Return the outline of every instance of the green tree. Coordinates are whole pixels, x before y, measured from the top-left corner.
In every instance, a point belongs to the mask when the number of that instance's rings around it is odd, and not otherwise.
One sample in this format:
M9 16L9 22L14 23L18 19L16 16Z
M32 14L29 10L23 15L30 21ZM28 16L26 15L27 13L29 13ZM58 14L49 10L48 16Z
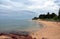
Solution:
M59 8L58 16L60 17L60 10Z
M60 16L60 8L59 10L59 18Z
M39 14L39 19L45 19L46 17L46 15L45 14L41 14L40 16Z
M50 13L48 12L46 16L47 16L48 20L50 17Z
M38 18L39 17L36 17L32 18L32 20L37 20Z
M50 16L52 19L57 16L55 13L52 13Z
M60 21L60 8L58 14L58 18Z

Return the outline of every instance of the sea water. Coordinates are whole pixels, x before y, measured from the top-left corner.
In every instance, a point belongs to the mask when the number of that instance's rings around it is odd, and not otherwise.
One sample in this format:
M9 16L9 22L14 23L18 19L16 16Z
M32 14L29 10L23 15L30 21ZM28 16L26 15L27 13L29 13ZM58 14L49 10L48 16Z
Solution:
M15 31L13 30L20 31L27 31L25 30L32 31L37 30L42 27L38 22L26 19L0 19L0 31Z

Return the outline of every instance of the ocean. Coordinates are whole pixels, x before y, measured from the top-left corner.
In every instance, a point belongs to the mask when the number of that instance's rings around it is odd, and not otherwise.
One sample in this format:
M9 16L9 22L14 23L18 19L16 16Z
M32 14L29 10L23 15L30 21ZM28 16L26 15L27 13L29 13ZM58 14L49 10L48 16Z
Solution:
M5 19L0 19L0 32L3 31L34 31L40 29L42 27L38 22L27 19L7 19L3 18Z

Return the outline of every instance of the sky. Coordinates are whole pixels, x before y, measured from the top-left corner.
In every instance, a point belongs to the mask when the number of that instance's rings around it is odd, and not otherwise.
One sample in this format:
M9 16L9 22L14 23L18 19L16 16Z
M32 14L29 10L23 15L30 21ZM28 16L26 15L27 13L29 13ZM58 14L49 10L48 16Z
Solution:
M60 7L60 0L0 0L0 12L4 12L13 11L18 11L16 12L23 10L32 11L30 12L35 12L35 14L39 15L40 14L44 14L48 12L53 13L51 12L55 12L57 14ZM25 13L24 12L24 14L25 14Z

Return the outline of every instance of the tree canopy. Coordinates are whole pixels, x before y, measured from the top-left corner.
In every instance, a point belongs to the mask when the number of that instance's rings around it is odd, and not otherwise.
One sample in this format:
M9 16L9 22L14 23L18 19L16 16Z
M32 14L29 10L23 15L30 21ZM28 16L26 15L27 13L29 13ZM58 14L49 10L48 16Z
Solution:
M60 21L60 8L57 16L55 13L51 13L51 15L49 11L47 14L41 14L37 17L34 17L33 20L41 19L45 19L46 20L47 19L52 20L50 19L57 21L57 20Z

